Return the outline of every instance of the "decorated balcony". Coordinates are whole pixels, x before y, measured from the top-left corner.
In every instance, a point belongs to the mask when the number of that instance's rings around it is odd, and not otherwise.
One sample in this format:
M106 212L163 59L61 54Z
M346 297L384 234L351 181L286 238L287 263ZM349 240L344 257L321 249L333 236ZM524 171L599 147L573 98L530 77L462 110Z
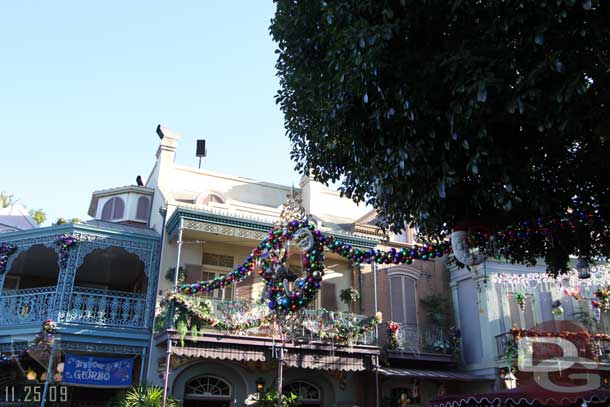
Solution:
M459 356L460 350L460 332L454 328L446 328L439 326L424 325L390 322L386 324L387 348L389 352L389 357L401 359L418 359L439 362L455 362Z
M158 316L155 331L159 333L174 326L179 335L194 337L208 333L217 333L235 336L270 337L281 338L293 342L319 342L342 346L367 345L376 345L374 328L377 320L373 317L344 312L336 312L323 309L305 309L293 314L287 315L279 321L271 322L269 309L266 305L253 301L225 301L202 298L189 299L189 311L182 313L177 309L173 324L169 323L169 307ZM194 310L200 323L196 324L186 322L186 315L194 313L190 310Z
M508 363L514 363L520 351L519 347L523 347L524 355L541 359L550 359L560 357L566 360L575 357L592 362L606 365L610 364L610 334L601 332L594 333L583 329L578 323L570 321L558 321L550 327L538 327L534 329L524 329L514 328L510 331L496 336L497 358ZM578 355L569 355L560 345L565 342L570 342ZM558 340L556 345L549 345L548 341Z
M50 319L66 327L82 325L91 329L101 328L149 330L152 326L152 311L154 307L158 257L158 236L150 231L139 228L110 225L113 229L119 227L123 229L120 234L95 225L83 224L79 225L68 225L4 234L0 243L0 329L20 329L23 333L30 327L38 327L43 321Z

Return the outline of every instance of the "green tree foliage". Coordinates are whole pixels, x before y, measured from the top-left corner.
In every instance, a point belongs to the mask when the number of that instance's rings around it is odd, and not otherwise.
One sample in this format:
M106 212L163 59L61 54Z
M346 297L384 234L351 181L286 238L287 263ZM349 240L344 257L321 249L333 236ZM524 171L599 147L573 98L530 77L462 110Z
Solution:
M148 385L141 386L134 386L127 390L120 393L112 399L108 406L111 407L161 407L163 398L163 388L158 386ZM180 407L181 403L169 397L166 404L167 407Z
M37 225L42 225L40 224L44 223L47 218L47 216L45 212L41 209L33 210L33 209L29 211L29 213L30 217L35 221Z
M258 407L277 407L278 403L278 396L277 391L273 390L267 390L260 394L258 400L254 405ZM287 395L285 394L282 395L282 407L295 407L299 405L297 396L292 393Z
M3 191L3 192L0 193L0 208L6 208L10 206L13 202L13 200L14 196L7 193Z
M396 230L409 223L417 226L424 235L438 238L458 224L479 222L494 230L523 220L564 215L569 207L597 215L604 225L610 224L610 143L608 131L610 122L610 2L598 0L502 0L367 0L305 1L276 0L277 9L269 31L279 46L277 67L281 85L276 99L283 112L297 169L323 182L341 182L340 192L357 201L367 201L379 210L385 225ZM553 270L564 268L570 253L589 258L610 253L608 226L601 231L577 230L554 236L554 241L540 249Z
M54 226L59 225L68 224L73 223L71 224L79 223L83 223L81 219L79 218L66 219L62 217L59 217L53 224Z

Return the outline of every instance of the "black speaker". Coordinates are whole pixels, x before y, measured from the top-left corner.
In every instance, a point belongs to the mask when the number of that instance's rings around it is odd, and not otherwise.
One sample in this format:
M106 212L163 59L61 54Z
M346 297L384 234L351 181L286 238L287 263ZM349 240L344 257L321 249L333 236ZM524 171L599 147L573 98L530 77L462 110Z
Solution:
M196 157L206 157L206 141L204 140L197 140Z

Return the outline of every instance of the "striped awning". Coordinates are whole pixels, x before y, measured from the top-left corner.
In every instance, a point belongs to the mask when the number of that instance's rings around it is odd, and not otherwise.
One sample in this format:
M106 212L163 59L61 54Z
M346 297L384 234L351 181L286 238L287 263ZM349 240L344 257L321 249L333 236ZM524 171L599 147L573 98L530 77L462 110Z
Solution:
M238 346L226 344L226 345L206 343L204 347L181 347L179 346L172 348L172 353L177 356L181 356L191 358L205 358L223 360L246 361L266 361L266 353L264 349L258 349L250 347Z
M424 379L435 380L458 381L488 381L489 379L467 373L450 371L436 370L411 369L401 368L391 368L383 367L379 369L379 373L385 376L396 377L402 377Z
M369 359L359 355L350 355L314 354L303 352L297 352L291 351L284 355L285 362L288 367L323 370L346 371L362 371L366 370L370 363L366 364Z

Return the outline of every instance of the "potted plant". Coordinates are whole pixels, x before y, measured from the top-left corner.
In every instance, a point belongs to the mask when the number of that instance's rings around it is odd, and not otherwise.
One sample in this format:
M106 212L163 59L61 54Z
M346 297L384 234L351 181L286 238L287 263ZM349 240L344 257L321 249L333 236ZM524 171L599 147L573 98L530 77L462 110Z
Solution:
M355 289L351 287L347 288L340 291L340 297L341 301L350 307L351 307L351 305L359 301L360 300L360 296L359 292Z

